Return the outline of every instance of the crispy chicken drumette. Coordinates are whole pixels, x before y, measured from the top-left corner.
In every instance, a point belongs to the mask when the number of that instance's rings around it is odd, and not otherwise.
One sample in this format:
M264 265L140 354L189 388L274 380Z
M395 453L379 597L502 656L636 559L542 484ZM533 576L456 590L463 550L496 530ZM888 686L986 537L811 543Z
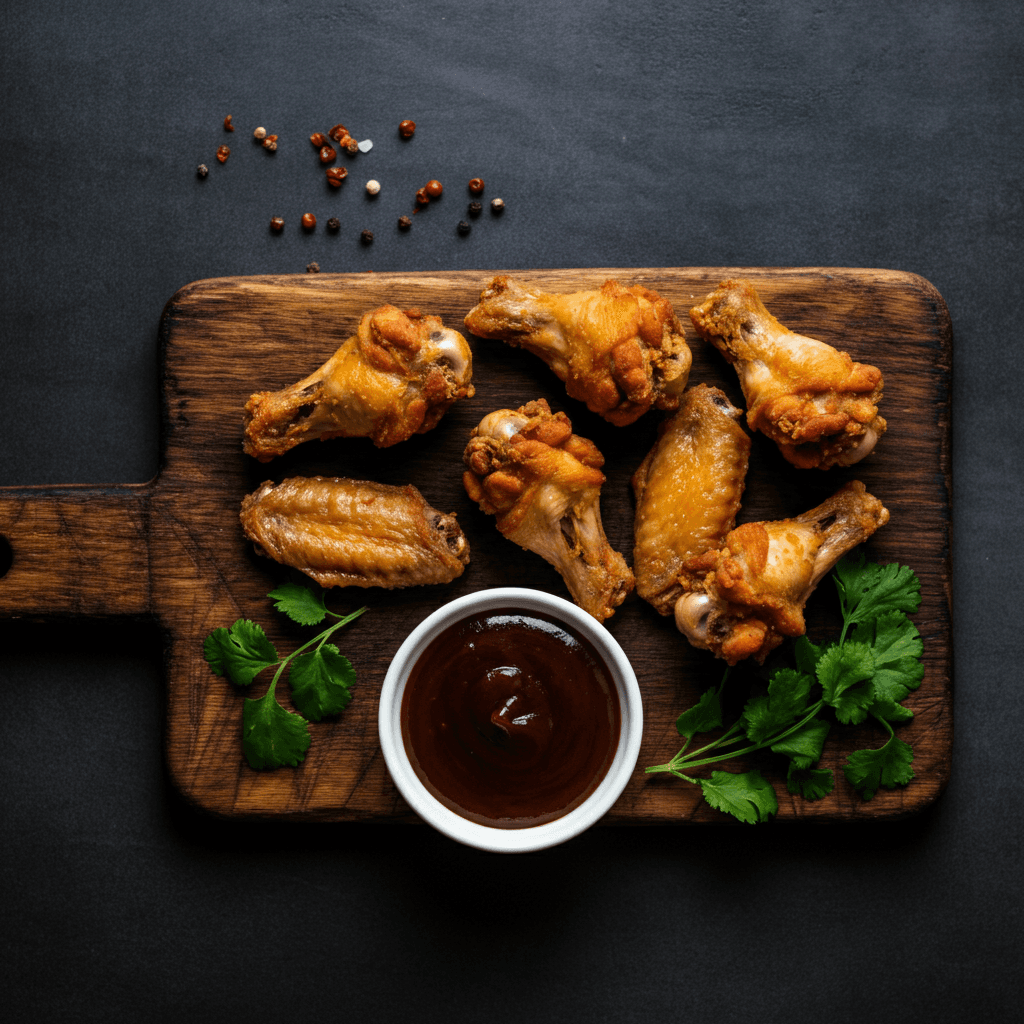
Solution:
M484 512L495 515L499 532L522 547L542 556L559 571L576 603L601 622L611 616L634 585L633 575L621 555L609 546L602 524L599 505L600 488L606 479L600 469L605 459L592 442L573 434L571 423L565 413L552 414L546 400L526 404L517 410L503 409L487 414L473 432L464 454L464 485L470 498L478 503Z
M494 277L464 321L467 328L480 337L501 340L539 355L566 385L567 393L610 422L620 426L630 424L652 407L667 410L676 408L687 381L692 359L682 328L667 299L639 285L627 289L611 279L598 290L566 294L548 294L528 288L508 276Z
M444 326L439 318L384 305L362 316L355 335L344 342L331 358L310 376L278 392L262 392L252 395L246 406L244 451L263 463L307 440L340 437L369 437L377 447L386 447L433 428L456 399L473 396L471 351L463 335Z
M747 405L747 425L773 438L786 460L801 468L850 466L868 454L886 429L886 422L877 412L882 393L882 374L876 367L853 362L850 356L823 342L794 333L783 325L766 309L751 282L730 280L722 284L701 303L690 310L690 318L699 335L716 346L736 368Z
M633 565L638 595L651 603L660 614L669 616L684 589L689 560L712 548L718 548L734 525L744 488L751 442L738 422L742 414L719 389L702 384L687 391L677 412L661 426L656 443L631 478L636 500Z
M857 481L850 482L819 506L795 518L774 522L746 523L730 531L721 546L689 560L687 567L690 581L675 606L676 624L694 646L710 650L731 665L753 655L760 663L786 637L801 636L805 631L803 607L818 583L846 552L869 537L889 520L888 510Z
M303 572L324 587L347 586L390 588L448 582L462 574L469 559L469 544L453 514L443 514L430 506L416 488L340 478L296 477L275 485L269 480L243 499L240 517L246 536L255 543L257 552Z

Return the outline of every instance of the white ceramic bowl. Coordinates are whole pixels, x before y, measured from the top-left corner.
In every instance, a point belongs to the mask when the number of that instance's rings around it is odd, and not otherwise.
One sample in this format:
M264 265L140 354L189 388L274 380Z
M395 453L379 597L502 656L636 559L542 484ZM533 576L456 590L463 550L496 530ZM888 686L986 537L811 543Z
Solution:
M612 634L594 618L567 600L539 591L520 588L496 588L464 596L439 608L415 628L398 650L385 677L380 698L378 723L382 752L395 784L412 809L437 830L464 844L491 852L530 852L557 845L581 833L607 813L627 785L638 759L643 723L642 702L637 680L626 656ZM406 681L410 671L429 644L445 629L466 617L502 608L545 613L572 627L591 642L609 669L619 699L621 718L619 741L611 766L593 793L581 804L560 818L535 826L518 829L495 828L465 819L438 801L425 787L411 765L402 736L401 711Z

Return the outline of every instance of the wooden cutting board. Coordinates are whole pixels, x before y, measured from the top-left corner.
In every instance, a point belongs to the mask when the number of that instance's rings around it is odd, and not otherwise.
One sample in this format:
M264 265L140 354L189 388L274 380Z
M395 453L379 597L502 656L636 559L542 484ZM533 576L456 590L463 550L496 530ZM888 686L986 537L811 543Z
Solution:
M11 545L12 563L0 582L0 616L155 616L166 638L166 757L172 779L190 801L216 815L333 820L409 820L413 817L390 780L377 739L377 698L389 661L406 635L431 611L456 596L493 586L522 585L568 596L560 577L547 563L507 542L463 492L461 454L470 431L486 412L543 397L570 416L575 432L595 441L606 457L602 512L610 542L631 561L633 508L628 479L652 444L661 413L651 412L629 428L611 427L573 400L538 358L500 343L473 338L475 397L454 407L436 430L382 451L363 439L308 443L264 466L241 451L242 409L252 391L282 388L313 371L352 333L361 313L385 302L434 314L456 329L495 272L269 276L205 280L184 287L169 300L161 319L163 430L160 473L147 485L8 488L0 490L0 534ZM779 763L770 755L751 760L774 782L782 819L838 820L892 818L923 808L936 798L949 778L952 730L949 540L951 326L946 306L934 287L916 275L883 270L836 269L672 268L515 272L525 282L555 292L597 287L609 277L655 289L674 303L695 354L690 382L716 384L742 406L736 375L720 356L694 336L686 312L721 280L740 276L754 280L768 308L789 328L829 342L884 371L887 434L869 459L849 470L801 471L785 463L772 444L755 435L741 521L791 517L816 505L848 479L859 478L891 511L891 521L864 546L870 560L908 564L922 580L922 605L914 619L926 646L924 683L906 702L916 716L897 732L915 748L913 783L863 803L839 771L847 752L883 743L883 733L869 725L832 731L821 766L837 769L834 793L814 804L788 796ZM393 591L349 589L333 591L328 604L338 612L368 604L370 610L336 637L359 674L355 699L339 720L312 724L312 745L302 766L258 773L247 766L240 745L243 696L261 696L270 680L262 675L246 694L211 673L201 653L205 636L243 616L260 622L283 653L312 636L275 612L266 596L289 571L253 554L238 525L241 498L264 480L317 473L417 485L433 506L457 513L472 546L472 562L453 584ZM632 595L607 624L635 667L645 702L644 740L635 776L605 821L616 823L720 822L727 819L702 803L696 789L668 776L646 776L642 767L667 761L679 747L675 717L721 678L722 663L688 645L672 624ZM826 641L838 623L834 589L826 580L807 606L810 637ZM756 673L751 665L728 684L738 710Z

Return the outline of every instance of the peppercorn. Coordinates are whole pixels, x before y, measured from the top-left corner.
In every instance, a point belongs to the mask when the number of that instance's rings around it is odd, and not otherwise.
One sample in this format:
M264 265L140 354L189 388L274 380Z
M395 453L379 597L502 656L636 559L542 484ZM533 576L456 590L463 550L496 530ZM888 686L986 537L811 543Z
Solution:
M491 201L491 209L493 214L499 214L503 213L505 206L504 202L501 198L496 198Z
M436 198L440 197L443 191L443 187L440 181L432 179L424 187L427 195L431 198Z
M216 155L217 160L223 164L227 160L231 150L226 145L222 145L217 148Z
M373 234L369 229L364 229L361 233L361 241L364 245L368 245L372 243L374 238Z
M197 168L197 174L199 178L205 178L208 174L208 167L204 164L200 164Z
M307 273L318 273L320 270L319 264L315 261L307 264L306 269Z
M419 205L425 205L429 203L430 199L425 188L420 188L416 193L416 200Z
M228 114L224 119L223 126L226 131L233 132L235 129L232 123L232 115Z
M482 204L478 202L474 201L468 204L468 214L472 217L478 217L482 211Z
M337 232L340 228L340 220L336 217L331 217L326 224L327 229L331 232Z
M414 133L416 129L416 125L414 121L410 120L402 120L399 125L399 133L402 138L410 138Z
M331 163L336 159L337 153L333 147L325 144L319 151L319 156L320 162L324 164Z
M340 143L341 139L349 134L347 128L343 125L339 123L332 127L328 132L328 136L335 141Z
M285 222L283 218L279 216L273 216L270 222L270 229L276 232L283 230Z
M469 181L468 186L470 192L475 195L480 195L484 190L485 184L482 178L474 178Z
M257 127L254 131L254 139L261 141L266 138L267 134L265 127Z
M405 231L409 230L411 228L412 222L410 217L404 215L399 217L398 222L398 226L400 230Z
M272 152L277 151L277 143L278 137L275 133L267 136L263 141L263 147Z
M303 228L307 230L313 230L316 225L316 217L312 214L307 212L302 215L301 222Z
M372 196L378 195L381 187L378 181L372 179L367 182L365 187L368 194Z
M313 146L318 149L327 144L327 139L321 132L315 132L310 137L310 141Z
M347 176L348 172L345 167L337 167L335 168L329 168L326 172L327 182L334 187L340 187L342 182Z
M463 220L458 223L457 228L459 234L464 236L469 234L471 230L471 224L467 221Z
M346 140L344 140L339 144L349 153L353 155L359 152L359 146L357 141L353 138L350 137Z

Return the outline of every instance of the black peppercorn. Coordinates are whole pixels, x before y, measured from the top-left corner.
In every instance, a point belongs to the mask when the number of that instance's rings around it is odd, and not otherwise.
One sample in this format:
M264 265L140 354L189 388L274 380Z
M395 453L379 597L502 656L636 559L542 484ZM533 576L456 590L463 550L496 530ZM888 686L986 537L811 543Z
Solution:
M204 164L199 164L197 170L197 174L199 178L205 178L208 174L208 167Z
M284 227L284 219L278 215L271 218L270 225L271 231L280 232Z
M463 220L458 223L457 228L459 234L465 236L463 235L468 235L471 229L471 224L467 221Z
M336 217L331 217L326 224L328 230L332 232L337 232L340 228L340 220Z
M369 229L364 229L361 233L361 240L364 245L368 245L372 243L374 238L373 234Z
M410 217L404 215L399 217L398 222L398 226L400 230L405 231L409 230L411 228L412 222Z
M482 211L482 204L475 201L468 204L468 214L472 217L478 217Z
M318 273L320 270L319 264L316 262L312 262L307 265L306 270L309 273Z

